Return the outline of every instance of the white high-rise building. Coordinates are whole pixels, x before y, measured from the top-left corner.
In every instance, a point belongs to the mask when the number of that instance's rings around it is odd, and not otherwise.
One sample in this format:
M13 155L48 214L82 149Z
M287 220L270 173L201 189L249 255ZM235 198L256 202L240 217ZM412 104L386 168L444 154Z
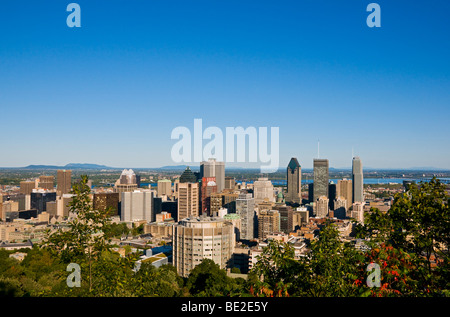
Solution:
M270 202L275 202L274 189L271 181L266 178L259 178L258 180L254 182L254 195L255 203L257 204L262 202L266 199Z
M240 238L243 240L252 240L255 236L254 232L255 210L255 206L254 208L255 203L254 199L251 194L247 193L240 193L236 201L236 214L240 215L241 223L241 227Z
M121 209L121 221L126 221L128 222L132 221L145 220L150 222L154 221L153 208L153 199L155 196L155 190L136 190L132 192L122 192Z
M354 157L352 163L352 176L353 194L352 192L353 199L353 203L356 202L364 202L363 181L363 170L362 163L359 157Z
M364 207L365 203L363 202L356 202L352 204L351 218L353 218L357 221L363 224L364 222Z
M234 227L232 223L221 218L213 217L195 217L193 218L186 218L180 221L174 226L173 245L173 264L181 276L187 277L193 268L202 262L203 259L211 259L224 270L231 259L233 253L235 242L235 238Z

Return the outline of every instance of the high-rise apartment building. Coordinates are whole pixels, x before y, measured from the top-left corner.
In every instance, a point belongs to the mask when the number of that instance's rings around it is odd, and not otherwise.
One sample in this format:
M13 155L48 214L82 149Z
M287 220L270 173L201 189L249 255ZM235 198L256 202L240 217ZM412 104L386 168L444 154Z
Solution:
M274 190L272 183L268 178L258 178L258 180L254 182L253 192L254 194L255 203L258 204L264 202L265 200L270 202L274 202L275 201Z
M72 171L70 170L58 170L57 173L57 195L60 196L64 194L70 194L70 193L72 186L72 179L71 181Z
M314 180L313 191L313 202L317 203L318 198L322 196L328 197L329 181L329 163L328 159L314 159L313 164L313 176Z
M195 182L196 183L186 182L180 182L178 185L178 198L177 202L178 208L178 221L179 221L185 218L191 217L195 217L199 216L199 183Z
M236 200L236 214L240 215L241 223L241 227L240 238L243 240L250 240L254 239L255 235L254 229L255 215L255 204L254 199L251 194L247 193L241 193Z
M121 211L121 221L128 221L126 222L134 221L145 220L149 222L154 221L153 206L153 199L156 193L152 190L136 190L132 192L122 192Z
M225 166L224 162L215 161L217 160L212 158L211 158L207 161L202 161L200 165L200 176L201 178L206 177L215 177L216 179L217 187L217 191L220 192L225 188Z
M233 253L235 242L234 227L232 223L221 218L215 217L195 217L193 218L185 218L173 227L174 232L173 239L173 264L176 268L178 273L183 277L187 277L191 271L205 259L212 259L221 269L225 269L231 258Z
M353 198L353 202L364 202L363 179L363 170L362 163L359 157L354 157L352 163L352 177L353 189L352 194Z
M280 215L278 211L276 210L263 210L265 211L260 211L258 214L258 238L261 239L266 239L268 235L275 233L280 231Z
M301 195L301 167L297 159L298 158L291 158L287 168L287 193L285 199L286 202L296 203L300 204L302 202Z

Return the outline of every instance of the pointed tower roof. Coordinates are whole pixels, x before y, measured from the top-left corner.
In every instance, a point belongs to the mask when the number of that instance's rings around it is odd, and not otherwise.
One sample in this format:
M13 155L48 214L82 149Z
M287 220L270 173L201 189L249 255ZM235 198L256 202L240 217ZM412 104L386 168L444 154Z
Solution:
M194 174L189 167L187 167L180 177L180 183L193 183L197 182L197 178Z
M300 165L297 159L297 158L292 157L294 158L291 158L290 163L289 161L288 167L289 169L294 170L299 167L300 167Z

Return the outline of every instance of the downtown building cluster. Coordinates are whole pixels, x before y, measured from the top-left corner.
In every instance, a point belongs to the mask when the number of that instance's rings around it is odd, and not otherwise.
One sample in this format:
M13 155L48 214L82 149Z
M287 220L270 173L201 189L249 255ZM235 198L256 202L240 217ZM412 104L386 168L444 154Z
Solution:
M314 181L309 184L302 184L302 169L296 157L292 158L286 168L287 187L276 186L267 178L262 177L252 182L241 182L225 175L225 163L211 159L200 163L199 172L194 172L188 167L178 177L159 179L156 186L141 186L140 176L130 169L125 169L111 188L91 188L92 209L97 210L107 210L113 222L124 223L130 228L143 228L139 235L121 237L113 241L121 255L125 246L131 246L133 251L143 253L139 263L149 259L156 265L171 263L181 276L188 276L189 272L205 258L211 259L224 269L239 268L240 272L245 274L251 269L268 240L275 239L294 244L297 256L304 256L308 251L308 244L317 237L325 220L330 219L336 223L343 239L349 238L352 228L350 217L363 223L364 205L363 175L361 159L353 157L352 179L342 179L335 184L329 181L329 161L324 159L315 159L313 163ZM40 235L35 232L19 236L19 232L25 233L31 220L43 226L50 224L64 226L64 222L77 215L70 212L68 205L73 197L71 193L72 178L71 171L58 170L55 188L53 176L42 176L35 180L20 182L20 194L2 201L0 235L3 244L13 241L37 239Z

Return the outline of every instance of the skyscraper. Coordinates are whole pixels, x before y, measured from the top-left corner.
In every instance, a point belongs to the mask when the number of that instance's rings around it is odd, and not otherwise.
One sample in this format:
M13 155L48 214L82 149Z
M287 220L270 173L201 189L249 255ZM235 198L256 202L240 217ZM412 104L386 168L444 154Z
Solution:
M354 157L352 163L352 180L353 188L352 192L353 200L352 202L364 202L363 181L363 172L362 163L359 157Z
M352 191L353 192L352 180L348 180L344 178L345 179L339 180L337 181L336 192L336 197L343 197L347 202L347 206L351 206L353 199Z
M46 190L40 189L34 189L30 196L31 201L30 202L31 209L36 209L39 215L43 212L46 211L46 203L52 201L56 201L56 192L50 192Z
M39 188L49 190L53 190L54 188L54 176L40 176L39 179Z
M241 221L241 227L240 238L243 240L250 240L254 239L254 226L255 216L254 203L254 199L251 194L247 193L240 193L236 201L236 214L240 215Z
M262 202L266 199L270 202L274 202L275 200L274 191L272 183L268 178L258 178L258 180L254 182L254 189L253 187L254 193L255 203L257 204Z
M153 221L154 216L153 213L153 209L152 205L154 196L154 190L136 190L132 192L122 192L121 213L121 221L129 221L146 220L150 222Z
M280 215L278 211L276 210L263 210L265 211L260 211L258 215L258 238L261 239L266 239L268 235L275 233L280 231Z
M224 162L220 162L216 161L216 159L211 158L207 160L209 161L202 161L200 165L200 176L201 178L206 177L215 177L216 179L217 187L217 191L220 192L225 188L225 166Z
M326 196L322 196L317 200L316 211L316 216L320 218L324 218L328 216L329 208L329 200Z
M168 179L161 179L163 180L158 180L157 185L157 193L158 197L165 196L163 195L171 196L172 194L172 182Z
M119 200L121 201L123 196L122 195L123 192L132 192L138 188L138 186L136 182L136 176L133 170L132 169L126 170L128 169L124 169L121 174L120 178L116 181L114 188L114 192L119 194Z
M180 182L178 185L178 198L177 202L178 206L178 221L179 221L185 218L191 217L195 217L199 216L199 183L197 182L193 183L189 182Z
M329 169L329 164L328 159L314 159L313 163L314 167L313 176L314 180L313 193L313 201L316 203L319 197L323 196L328 197Z
M197 182L197 178L189 167L186 167L185 171L182 174L179 179L179 182L182 183L195 183Z
M301 167L297 159L298 158L291 158L287 168L287 194L284 201L301 204Z
M93 206L94 210L105 210L110 209L110 215L112 216L119 215L119 201L120 201L119 197L119 193L112 193L108 192L106 193L94 193L93 198Z
M35 182L33 181L21 181L20 184L20 192L21 194L30 195L32 191L35 187Z
M181 276L187 277L192 269L199 264L206 258L213 260L221 269L225 269L231 258L234 250L235 240L234 227L232 223L221 218L213 217L202 217L198 218L192 218L181 220L178 224L174 225L173 238L173 264Z
M57 173L57 194L58 196L62 196L64 194L69 194L71 190L72 186L71 179L72 170L58 170Z
M293 222L294 211L292 207L290 206L289 206L278 205L273 207L273 209L278 211L279 213L280 229L279 229L281 232L288 233L292 232L294 227Z
M211 211L211 194L216 193L217 193L217 186L215 177L203 177L202 179L201 186L201 190L200 194L201 198L201 210L200 214L205 215L212 216Z

